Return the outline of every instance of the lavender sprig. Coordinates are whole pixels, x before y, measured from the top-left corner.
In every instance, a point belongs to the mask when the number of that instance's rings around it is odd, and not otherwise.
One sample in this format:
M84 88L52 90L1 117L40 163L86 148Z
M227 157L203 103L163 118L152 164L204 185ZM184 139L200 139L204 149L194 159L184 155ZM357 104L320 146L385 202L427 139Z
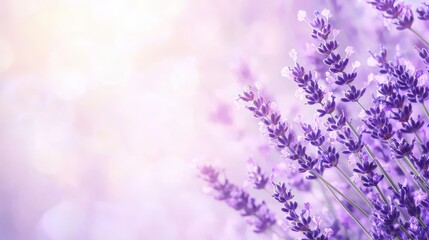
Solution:
M259 233L265 232L267 230L276 222L274 215L268 208L265 203L266 202L257 203L255 199L249 196L249 194L242 189L228 181L225 177L221 177L219 170L209 165L204 165L199 167L199 176L205 181L217 200L223 201L231 207L240 212L240 215L250 218L248 222L252 225L254 232Z
M295 201L293 201L294 195L292 195L291 190L286 188L286 184L282 183L274 184L274 192L273 196L278 202L283 204L283 208L281 210L286 214L285 218L289 224L290 228L292 231L301 233L305 236L302 240L325 240L329 239L333 232L328 230L329 234L325 235L322 232L318 223L313 228L311 225L312 221L312 217L310 213L310 208L308 203L306 204L306 208L299 212L297 211L298 207L298 203Z

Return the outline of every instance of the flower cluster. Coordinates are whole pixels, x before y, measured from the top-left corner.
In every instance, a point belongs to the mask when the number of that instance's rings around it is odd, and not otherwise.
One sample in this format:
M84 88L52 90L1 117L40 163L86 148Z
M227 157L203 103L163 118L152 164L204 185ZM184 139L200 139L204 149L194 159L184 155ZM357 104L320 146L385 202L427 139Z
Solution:
M235 185L231 183L225 178L222 179L218 170L209 165L199 166L199 175L207 184L207 185L213 194L215 199L224 201L231 207L238 211L239 211L242 216L250 217L249 222L253 227L254 232L260 233L265 231L271 227L276 222L273 214L266 206L265 202L257 203L255 199L249 196L247 192Z
M402 2L394 0L369 0L368 3L374 6L378 10L383 13L383 17L392 20L398 30L402 30L411 28L414 20L413 13L409 6L404 5ZM420 13L419 16L420 19Z
M263 135L267 137L270 144L280 152L282 163L289 162L292 174L304 173L299 183L313 185L318 182L321 186L322 197L316 192L312 203L299 203L300 198L293 195L291 188L305 193L308 188L301 188L293 184L275 183L273 198L281 204L286 228L283 233L290 230L305 239L429 239L429 132L428 127L429 111L425 104L429 98L429 85L425 82L429 77L429 43L414 28L414 16L421 20L429 20L429 4L425 3L414 10L410 6L395 0L367 0L375 8L399 30L410 30L423 46L408 46L412 50L400 55L398 46L396 55L390 58L388 42L383 44L377 53L369 52L368 68L359 71L360 61L353 61L354 48L350 46L342 47L337 37L340 31L334 28L331 11L315 12L312 19L308 19L305 11L299 11L298 20L307 22L311 29L310 35L312 43L307 43L321 59L313 69L299 61L296 49L289 52L295 64L282 70L282 75L293 81L304 97L305 104L316 107L316 116L313 123L302 117L295 118L296 127L285 119L271 101L257 89L249 87L238 98L260 123ZM218 171L208 167L200 169L203 177L214 190L216 198L224 201L247 216L256 216L260 219L257 230L261 232L272 226L274 221L264 203L258 204L246 192L225 180L220 180ZM249 164L248 181L254 189L267 189L268 177L253 161ZM351 235L340 223L354 227L355 234ZM321 230L323 225L320 216L325 215L328 228ZM314 203L318 206L316 213L309 211ZM366 82L361 81L370 70ZM272 180L279 177L273 171ZM302 210L298 210L299 205L304 206Z
M328 235L324 235L321 230L319 224L315 224L312 228L312 217L310 213L310 206L307 202L306 206L307 207L300 212L296 209L298 209L298 203L295 201L293 201L294 195L292 195L291 190L287 188L284 183L274 184L274 192L273 196L279 203L283 204L282 210L286 215L285 220L286 218L288 226L292 231L301 233L306 237L303 239L314 240L324 240L328 239L334 233L327 228Z

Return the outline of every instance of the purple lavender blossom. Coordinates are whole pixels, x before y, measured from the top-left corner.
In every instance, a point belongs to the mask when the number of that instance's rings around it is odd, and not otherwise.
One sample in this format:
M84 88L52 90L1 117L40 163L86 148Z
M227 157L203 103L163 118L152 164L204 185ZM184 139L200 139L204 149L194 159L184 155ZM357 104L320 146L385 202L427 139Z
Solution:
M254 232L259 233L263 232L270 228L276 222L273 214L266 206L265 202L257 203L255 199L249 196L249 194L237 186L229 182L227 178L222 178L218 170L208 165L199 166L199 175L206 182L208 187L210 188L215 199L226 202L231 207L240 212L241 216L249 217L249 222L252 226Z
M254 189L264 189L268 181L268 177L264 174L262 172L261 167L257 165L253 159L249 159L248 162L248 180Z
M352 63L350 56L355 52L352 47L345 47L345 55L339 54L340 44L336 37L340 31L333 28L330 11L325 10L321 12L315 12L312 20L307 19L305 12L300 11L299 18L309 23L312 29L310 36L318 43L313 48L322 57L321 61L326 67L315 66L314 71L297 62L296 51L291 55L294 61L293 67L286 68L286 75L295 82L304 95L305 105L315 105L318 116L316 124L308 124L298 119L299 127L295 128L285 121L279 111L264 97L257 91L250 88L238 97L260 122L263 134L269 138L269 142L279 150L295 166L294 174L298 172L307 174L305 178L320 181L331 194L327 198L326 203L330 204L334 197L343 208L339 210L331 206L332 215L336 215L332 221L332 228L321 230L320 221L310 213L310 204L304 204L304 208L300 210L291 189L287 188L285 183L274 184L274 193L272 197L280 203L289 229L303 235L303 239L327 239L332 236L338 239L361 239L360 234L366 234L373 239L429 239L427 225L429 221L429 135L427 131L429 116L425 103L429 98L429 88L425 82L428 77L427 72L413 66L415 60L412 56L407 59L399 54L392 60L388 59L386 47L382 46L379 53L371 55L378 68L376 73L369 75L368 81L359 87L362 77L358 77L359 62ZM260 216L259 222L252 224L260 233L274 224L264 202L257 204L255 199L242 189L237 187L221 177L218 171L205 168L203 177L209 184L216 198L225 202L246 217ZM400 30L408 29L413 32L425 43L424 39L413 29L414 15L421 20L427 20L429 5L425 4L414 12L407 4L394 0L371 0L366 1L379 11ZM265 188L268 178L255 163L251 162L248 174L248 180L256 190ZM345 214L355 223L361 230L354 236L347 236L347 232L339 223L343 221L338 215ZM425 65L429 65L429 51L425 48L416 48L418 52L414 57L419 57ZM345 179L349 185L338 187L329 180L334 178L333 169ZM362 111L359 115L360 121L350 114L354 109L348 108L352 104L357 104ZM366 105L364 100L366 95L371 95L372 102ZM400 184L398 180L410 181L410 184ZM342 97L338 93L341 88L345 88ZM364 76L366 69L359 72L359 76ZM419 111L415 105L420 105L423 110ZM421 114L424 110L427 118ZM326 76L326 81L319 76ZM293 185L297 190L300 186Z
M379 11L383 13L383 17L393 20L393 22L398 30L402 30L411 28L414 20L413 14L409 6L407 6L400 2L395 0L368 0L367 2L375 7Z
M309 204L306 204L306 208L301 211L300 214L297 210L299 204L295 201L291 200L295 197L292 194L290 189L287 189L284 183L273 184L275 192L273 196L278 202L283 204L283 208L281 209L286 215L286 219L288 223L291 230L295 232L300 232L306 237L302 239L315 240L324 240L329 239L329 236L324 235L321 230L319 225L311 226L312 221L312 217L310 214Z
M421 6L416 9L418 19L426 21L427 20L429 20L429 4L427 3L423 3Z

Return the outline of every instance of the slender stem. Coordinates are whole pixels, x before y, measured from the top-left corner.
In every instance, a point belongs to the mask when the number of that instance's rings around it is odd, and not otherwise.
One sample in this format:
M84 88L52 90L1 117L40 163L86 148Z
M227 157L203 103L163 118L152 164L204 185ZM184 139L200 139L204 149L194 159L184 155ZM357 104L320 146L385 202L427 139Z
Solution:
M369 218L369 215L355 203L350 199L346 196L340 191L326 180L319 174L316 171L312 170L311 172L319 178L323 183L331 188L336 192L348 202L359 211L367 218Z
M422 104L421 102L421 105L427 117L429 118L429 111L423 102Z
M401 224L400 225L401 230L405 233L408 239L413 239L410 235L407 229Z
M407 165L417 178L417 179L414 178L417 183L420 187L420 188L426 192L427 192L427 188L429 187L429 184L420 180L423 179L423 178L418 171L414 166L409 157L408 156L404 156L404 160Z
M370 208L374 208L370 201L367 198L361 190L362 189L359 189L357 185L352 181L351 180L345 173L342 169L337 166L336 167L341 174L344 178L356 191L359 195L365 202Z
M427 226L423 220L422 220L421 216L418 216L417 218L422 226L423 228L427 228Z
M404 174L405 176L408 172L399 159L396 159L396 161L399 167Z
M366 111L365 107L358 101L355 102L362 108L362 110Z
M414 134L420 143L421 144L423 144L423 141L422 140L417 133L418 132L414 132Z
M429 47L429 42L422 36L416 31L412 28L409 28L411 32L412 31L420 40L421 41L427 46Z
M338 219L335 213L334 208L332 204L332 201L329 200L328 196L327 196L325 191L322 191L322 194L324 197L329 209L329 211L333 213L335 217L336 218ZM320 181L317 182L321 185L321 188L323 188L323 183Z
M325 185L327 188L335 198L342 207L347 211L350 216L368 236L371 240L372 238L372 237L370 233L368 231L359 220L344 204L333 191L329 185ZM325 181L320 178L322 180L323 184L324 182Z
M387 199L377 184L376 186L375 186L377 191L385 203L388 204L388 200Z

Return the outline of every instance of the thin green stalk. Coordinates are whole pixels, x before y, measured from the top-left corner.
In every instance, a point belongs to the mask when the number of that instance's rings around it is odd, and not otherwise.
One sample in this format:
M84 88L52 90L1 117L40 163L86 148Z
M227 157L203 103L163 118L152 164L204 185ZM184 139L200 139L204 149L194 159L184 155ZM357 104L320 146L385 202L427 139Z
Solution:
M420 40L421 41L427 46L429 47L429 42L422 36L416 31L412 28L409 28L411 32L412 31Z
M338 202L348 213L353 220L354 220L370 239L372 239L372 237L370 233L368 231L359 220L344 204L333 191L329 185L325 185L327 188L335 198ZM320 178L320 181L321 179L323 183L325 181Z
M341 174L344 178L356 191L359 195L365 202L370 208L374 208L370 201L367 198L363 193L356 185L353 181L350 180L350 179L345 173L342 169L337 166L336 167Z
M417 178L416 181L421 188L426 192L427 192L426 190L429 186L429 184L424 182L421 182L421 178L422 180L423 178L418 171L414 166L409 157L408 156L404 156L404 160L405 162L413 173L417 176L418 180ZM420 185L423 184L423 186Z
M421 102L421 105L423 109L426 114L426 115L429 119L429 111L423 102L422 104Z
M377 184L376 186L375 186L377 191L385 203L388 204L388 200L387 199Z
M417 133L418 132L414 132L414 134L418 140L420 144L423 144L423 141L422 140Z
M422 226L423 228L427 228L427 226L423 220L422 220L421 216L418 216L417 218Z
M413 239L406 228L401 224L400 223L400 227L402 231L406 234L408 239Z
M369 215L355 203L350 199L346 196L340 191L326 180L319 174L316 172L312 170L311 172L319 178L323 183L331 188L336 192L348 202L359 211L367 218L369 218Z
M334 214L335 218L337 218L338 219L335 213L335 211L331 201L330 202L328 197L329 196L327 196L325 191L322 191L322 195L323 195L328 206L329 211L330 211ZM323 187L323 183L320 181L317 182L320 184L321 188Z

